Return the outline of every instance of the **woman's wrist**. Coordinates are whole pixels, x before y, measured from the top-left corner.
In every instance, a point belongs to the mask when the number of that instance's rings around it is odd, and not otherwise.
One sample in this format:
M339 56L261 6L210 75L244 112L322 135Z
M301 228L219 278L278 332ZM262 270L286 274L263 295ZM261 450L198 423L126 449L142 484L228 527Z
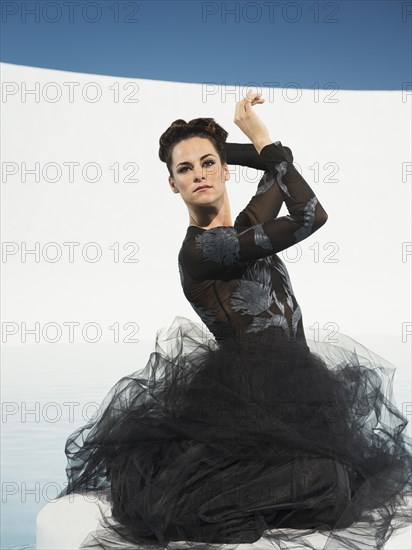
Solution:
M266 136L261 136L257 138L252 140L252 142L255 148L260 155L261 150L267 145L268 145L274 142L273 141L268 135Z

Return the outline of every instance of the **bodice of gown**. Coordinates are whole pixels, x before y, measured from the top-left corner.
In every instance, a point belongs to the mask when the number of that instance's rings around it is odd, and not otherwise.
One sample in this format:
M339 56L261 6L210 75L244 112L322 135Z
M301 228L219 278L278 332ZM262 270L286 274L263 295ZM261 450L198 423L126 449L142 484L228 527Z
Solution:
M278 253L308 237L326 222L327 215L312 189L293 164L292 150L277 141L267 145L258 153L252 144L226 143L227 163L248 166L264 171L254 194L244 209L239 212L233 226L220 226L207 229L196 226L189 226L178 256L178 268L184 294L197 314L219 342L229 337L261 332L280 333L289 340L300 340L306 342L303 326L302 312L295 295L287 268ZM284 200L289 215L277 216Z

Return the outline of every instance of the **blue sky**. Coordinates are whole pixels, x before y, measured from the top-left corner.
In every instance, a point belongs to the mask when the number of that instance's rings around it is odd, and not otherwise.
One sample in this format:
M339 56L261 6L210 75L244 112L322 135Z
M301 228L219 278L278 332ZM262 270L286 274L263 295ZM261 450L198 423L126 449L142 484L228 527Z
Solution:
M411 67L412 2L397 0L342 0L325 2L313 0L293 1L273 0L251 1L132 1L100 0L24 1L2 0L1 60L8 63L94 74L196 83L211 82L231 85L253 83L283 87L293 82L304 88L315 86L322 88L333 82L341 89L400 90L404 82L412 81Z

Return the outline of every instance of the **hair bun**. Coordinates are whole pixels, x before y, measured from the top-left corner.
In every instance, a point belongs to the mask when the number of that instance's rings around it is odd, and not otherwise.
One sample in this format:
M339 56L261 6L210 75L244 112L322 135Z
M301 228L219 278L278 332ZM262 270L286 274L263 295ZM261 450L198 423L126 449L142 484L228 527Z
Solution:
M193 119L188 122L182 119L178 119L174 121L161 136L159 140L159 157L161 161L166 163L171 174L171 154L174 146L181 141L195 136L210 138L219 153L222 162L226 161L225 149L224 145L226 141L228 134L213 118L204 117Z
M213 118L198 118L190 121L189 125L197 129L198 128L203 131L208 132L215 137L218 141L223 143L226 141L228 134Z

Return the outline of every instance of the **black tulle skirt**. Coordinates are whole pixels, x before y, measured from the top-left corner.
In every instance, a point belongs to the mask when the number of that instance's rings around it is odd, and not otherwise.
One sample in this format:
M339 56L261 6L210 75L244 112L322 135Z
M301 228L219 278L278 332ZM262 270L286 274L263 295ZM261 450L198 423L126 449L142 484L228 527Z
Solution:
M407 420L396 406L392 393L393 365L346 335L336 332L332 342L307 340L307 344L284 341L276 330L237 337L218 343L200 322L178 316L169 327L158 330L154 349L145 367L119 380L111 389L92 420L69 437L66 444L68 486L60 495L101 491L109 495L112 518L103 520L104 528L88 536L80 548L181 549L236 548L238 544L268 541L273 548L288 548L291 541L303 548L314 548L306 537L316 532L325 535L325 549L381 549L393 531L409 524L408 500L411 496L411 440L405 432Z

